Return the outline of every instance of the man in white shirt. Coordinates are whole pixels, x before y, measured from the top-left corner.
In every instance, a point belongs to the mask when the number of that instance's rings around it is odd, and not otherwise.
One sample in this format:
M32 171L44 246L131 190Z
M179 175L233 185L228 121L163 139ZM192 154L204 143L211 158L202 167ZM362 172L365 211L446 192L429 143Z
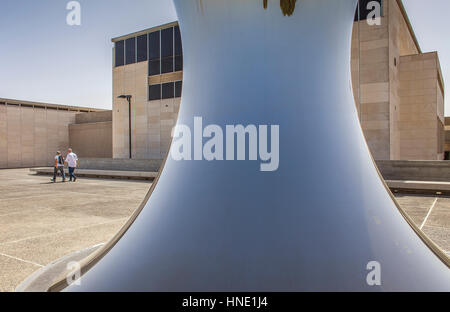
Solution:
M69 174L70 178L70 182L75 182L77 178L76 177L74 174L76 168L80 167L79 166L78 158L76 154L74 153L73 152L71 148L69 148L68 151L68 153L66 157L65 163L67 163L68 167Z
M60 171L62 178L62 182L65 182L64 163L64 159L60 151L57 151L56 155L54 159L54 173L52 181L55 182L56 182L56 178L58 171Z

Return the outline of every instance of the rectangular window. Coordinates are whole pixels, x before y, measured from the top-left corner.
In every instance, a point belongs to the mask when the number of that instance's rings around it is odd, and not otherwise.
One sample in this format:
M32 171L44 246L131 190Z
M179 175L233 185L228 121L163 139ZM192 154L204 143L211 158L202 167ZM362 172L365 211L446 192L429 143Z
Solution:
M126 51L126 64L132 64L136 62L136 38L134 37L132 38L126 39L125 43Z
M155 85L150 85L149 88L149 101L158 100L162 99L161 98L161 85L159 84Z
M159 59L157 60L153 60L149 61L149 76L160 75L161 73L161 63Z
M162 97L163 99L167 99L174 98L174 83L172 82L168 83L166 83L162 84Z
M173 28L166 28L168 29L163 29L161 32L161 55L163 58L166 57L172 57L174 54L174 47Z
M171 28L163 29L161 32L161 73L169 73L174 71L174 30L172 26Z
M179 26L177 26L174 28L175 36L175 62L175 71L182 71L183 69L183 55L182 46L181 35Z
M176 56L175 59L175 71L182 71L183 69L183 57L181 54L180 56Z
M161 73L161 66L160 57L161 59L160 50L160 31L156 31L148 34L149 48L148 56L149 60L149 76L160 75Z
M355 21L362 20L366 20L368 15L368 14L372 12L372 9L367 9L368 4L373 1L375 1L379 3L381 7L381 17L382 15L382 0L359 0L357 10L355 16Z
M151 60L160 59L160 31L156 31L148 34L149 46L149 59Z
M123 40L115 43L115 65L116 67L125 65L124 64L124 42Z
M140 62L147 61L147 55L148 51L147 46L147 34L136 37L138 38L137 39L137 62Z
M175 82L175 97L181 97L182 91L182 81L179 81Z
M173 72L174 70L174 58L172 57L166 57L161 60L161 72L162 74L167 73Z

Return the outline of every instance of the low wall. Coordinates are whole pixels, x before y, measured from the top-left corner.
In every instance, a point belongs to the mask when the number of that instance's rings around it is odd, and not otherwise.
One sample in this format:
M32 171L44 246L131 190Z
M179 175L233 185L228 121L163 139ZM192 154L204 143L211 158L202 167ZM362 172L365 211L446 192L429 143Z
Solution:
M103 122L111 122L112 120L112 111L110 110L108 111L95 112L83 113L77 114L75 117L75 123L78 124L90 123Z
M138 160L132 159L123 159L101 158L80 158L79 163L81 169L104 170L131 171L140 171L157 172L160 168L163 160L161 159Z
M96 158L112 158L112 122L98 122L94 123L73 124L69 125L69 143L74 152L81 158L85 157Z
M378 167L385 180L399 180L422 181L439 181L450 182L450 161L406 161L398 160L400 161L383 160L381 161L376 161Z

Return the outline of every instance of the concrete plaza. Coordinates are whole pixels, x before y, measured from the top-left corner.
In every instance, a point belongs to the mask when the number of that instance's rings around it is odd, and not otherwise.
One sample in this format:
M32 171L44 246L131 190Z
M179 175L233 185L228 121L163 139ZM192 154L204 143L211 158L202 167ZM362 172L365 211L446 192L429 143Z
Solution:
M12 291L31 274L52 262L71 253L106 242L116 233L144 198L151 184L143 181L80 178L76 183L60 183L60 177L57 184L50 183L50 177L30 174L29 169L9 169L0 171L0 291ZM420 228L444 250L450 251L450 198L442 196L402 195L396 194L398 201Z
M75 183L61 183L59 176L56 184L50 183L50 176L31 175L28 169L9 169L0 171L0 291L12 291L26 278L35 271L68 254L108 241L121 227L142 201L151 185L148 181L141 181L79 178Z

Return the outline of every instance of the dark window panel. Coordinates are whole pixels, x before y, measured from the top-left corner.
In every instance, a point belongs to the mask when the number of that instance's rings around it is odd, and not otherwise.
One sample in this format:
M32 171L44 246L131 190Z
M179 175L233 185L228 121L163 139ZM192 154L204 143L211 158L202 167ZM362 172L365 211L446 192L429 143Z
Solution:
M181 97L182 91L182 81L179 81L175 82L175 97Z
M355 14L355 21L362 20L366 20L368 15L372 10L368 10L367 7L368 3L372 1L376 1L376 2L380 3L381 7L382 8L382 0L359 0L359 4L357 10ZM382 9L381 10L381 16L382 14ZM359 9L359 8L361 8L360 12ZM358 13L359 11L359 15Z
M149 76L160 75L161 73L161 64L159 59L157 60L153 60L149 61Z
M173 27L161 30L161 58L168 57L170 57L174 55L174 44L173 31Z
M183 69L183 56L181 55L175 57L175 71L182 71Z
M147 44L147 34L136 37L138 38L137 39L137 62L140 62L147 61L147 51L148 53Z
M136 38L134 37L132 38L126 39L125 43L126 49L126 64L132 64L136 62Z
M172 82L168 83L162 84L162 97L163 99L167 99L174 98L174 84L175 83Z
M115 65L116 67L125 65L124 64L124 41L119 41L115 43Z
M166 57L168 58L163 58L161 61L161 72L162 74L167 73L173 72L174 70L174 57Z
M149 60L161 59L160 58L160 31L155 31L157 32L153 32L148 35L149 45Z
M182 43L180 30L179 26L177 26L174 28L175 36L175 55L181 55L183 54L182 49Z
M149 88L149 101L156 100L160 100L161 98L161 85L159 84L155 85L150 85Z

